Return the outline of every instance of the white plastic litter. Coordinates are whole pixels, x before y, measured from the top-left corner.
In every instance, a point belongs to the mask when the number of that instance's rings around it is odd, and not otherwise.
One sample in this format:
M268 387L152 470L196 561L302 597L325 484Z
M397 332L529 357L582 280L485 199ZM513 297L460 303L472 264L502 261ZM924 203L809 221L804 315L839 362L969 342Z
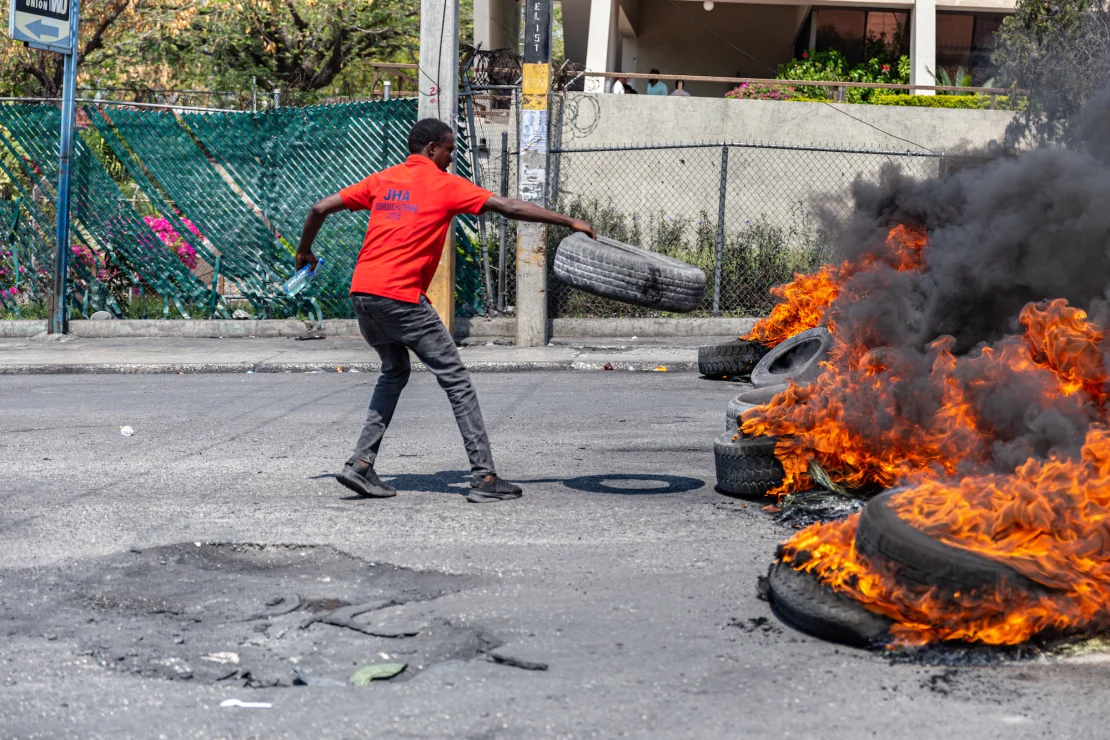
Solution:
M207 661L222 664L232 663L233 664L239 664L240 660L239 655L233 652L218 652L202 656L201 659Z
M244 702L238 699L226 699L220 703L221 707L259 708L272 708L272 704L263 702Z
M128 426L124 426L120 428L120 432L122 436L129 437L134 435L134 431L132 427Z

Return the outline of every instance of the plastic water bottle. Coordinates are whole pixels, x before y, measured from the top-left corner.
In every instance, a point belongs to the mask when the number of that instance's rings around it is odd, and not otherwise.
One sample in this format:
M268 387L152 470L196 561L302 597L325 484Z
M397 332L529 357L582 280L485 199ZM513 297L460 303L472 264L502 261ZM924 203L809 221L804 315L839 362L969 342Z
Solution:
M306 265L299 270L288 280L282 286L282 291L289 296L294 296L304 289L311 281L323 266L324 260L319 259L315 269L312 269L311 265Z

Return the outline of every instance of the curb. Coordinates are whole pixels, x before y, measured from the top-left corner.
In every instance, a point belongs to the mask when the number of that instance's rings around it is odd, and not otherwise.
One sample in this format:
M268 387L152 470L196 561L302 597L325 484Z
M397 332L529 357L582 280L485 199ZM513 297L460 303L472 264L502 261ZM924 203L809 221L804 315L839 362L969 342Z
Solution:
M99 363L16 364L0 365L0 375L137 375L160 374L232 374L323 373L378 373L381 363L368 362L337 365L325 363L264 363L140 363L133 364ZM476 373L545 372L577 371L596 372L657 372L658 363L642 362L609 363L598 361L569 361L510 362L481 362L467 363L468 371ZM667 363L665 372L673 373L697 372L697 362ZM412 363L413 372L427 372L427 368L420 363ZM604 364L611 364L612 371L604 370Z
M70 321L70 335L82 338L178 338L293 338L317 329L334 338L361 337L356 320L330 319L318 323L291 319L269 320L175 320L147 319L98 321L74 320ZM550 328L551 339L573 339L627 337L681 337L700 336L713 337L738 336L750 330L756 319L749 318L675 317L669 318L551 319ZM510 318L456 317L455 339L494 339L515 337L517 320ZM47 322L42 320L0 320L0 338L28 339L46 331Z

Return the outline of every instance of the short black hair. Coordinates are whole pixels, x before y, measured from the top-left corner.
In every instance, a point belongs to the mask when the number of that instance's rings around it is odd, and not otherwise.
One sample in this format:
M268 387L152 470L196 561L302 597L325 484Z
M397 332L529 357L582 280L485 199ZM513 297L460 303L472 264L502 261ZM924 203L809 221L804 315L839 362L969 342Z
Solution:
M417 122L411 130L408 136L408 145L410 154L420 154L428 145L442 143L452 131L451 127L443 121L433 118L427 118Z

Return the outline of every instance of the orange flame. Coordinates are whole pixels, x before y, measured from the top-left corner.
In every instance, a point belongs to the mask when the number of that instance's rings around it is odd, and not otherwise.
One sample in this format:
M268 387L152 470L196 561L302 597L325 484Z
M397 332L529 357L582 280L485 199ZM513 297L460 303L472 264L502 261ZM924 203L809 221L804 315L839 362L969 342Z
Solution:
M1108 374L1103 360L1104 331L1063 300L1027 305L1019 316L1025 331L965 357L954 357L948 337L936 340L923 359L927 373L898 353L836 344L826 373L809 386L789 388L767 407L745 413L743 431L780 436L776 451L788 475L780 493L808 487L806 472L810 459L819 462L832 479L849 486L910 486L895 496L891 505L903 520L934 538L996 560L1055 590L1036 594L1011 584L979 593L950 594L902 583L880 563L872 563L856 551L853 540L858 516L802 530L783 545L782 559L896 621L891 634L896 643L912 645L951 640L1013 645L1042 633L1064 634L1110 628L1110 434L1106 407ZM980 469L1003 436L978 409L984 392L1017 386L1036 405L1085 416L1092 422L1079 458L1029 459L1011 474L963 474ZM937 408L927 423L913 422L912 404L932 404Z
M780 495L807 489L812 483L806 471L814 460L837 482L851 488L888 487L934 475L955 476L962 470L977 468L988 460L999 434L976 410L974 400L987 387L1007 388L1021 382L1041 407L1073 411L1091 402L1102 409L1107 378L1100 348L1103 331L1086 320L1086 313L1060 299L1041 305L1029 304L1021 313L1025 337L1010 337L961 359L951 354L952 338L937 338L917 366L906 354L845 344L838 340L831 351L825 372L814 382L801 387L793 385L765 406L749 410L741 417L743 433L780 437L775 451L785 469L784 483L772 493ZM911 414L910 403L936 411ZM919 378L922 365L928 365L928 377Z
M838 265L825 265L812 275L794 274L794 281L772 288L770 293L783 301L773 307L769 316L756 322L750 332L742 338L772 347L797 333L820 325L825 316L825 311L840 294L842 284L853 275L869 270L880 264L885 264L899 271L915 271L922 267L922 251L927 243L924 230L899 225L890 230L881 253L867 253L857 262L846 261Z

